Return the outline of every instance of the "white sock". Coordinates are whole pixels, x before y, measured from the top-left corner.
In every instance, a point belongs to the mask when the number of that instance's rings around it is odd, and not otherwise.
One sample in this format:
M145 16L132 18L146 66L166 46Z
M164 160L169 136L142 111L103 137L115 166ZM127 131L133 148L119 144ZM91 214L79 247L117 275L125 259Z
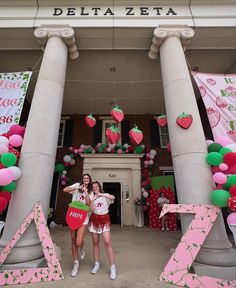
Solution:
M100 262L96 261L95 260L95 265L100 265Z
M74 260L74 263L79 263L79 261L78 260Z
M113 265L112 263L111 268L116 268L114 263Z

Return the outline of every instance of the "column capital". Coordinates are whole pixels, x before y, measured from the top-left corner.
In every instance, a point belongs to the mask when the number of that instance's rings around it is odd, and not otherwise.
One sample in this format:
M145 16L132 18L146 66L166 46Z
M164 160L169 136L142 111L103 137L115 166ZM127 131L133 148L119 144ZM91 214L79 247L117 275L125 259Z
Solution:
M184 51L186 50L186 46L189 44L190 40L194 35L194 30L191 28L185 25L159 25L161 26L155 28L154 31L152 41L148 55L150 59L157 59L158 57L159 48L165 40L169 37L175 37L179 38L182 44Z
M41 26L35 29L34 31L34 35L37 39L43 51L45 47L47 42L47 40L51 37L56 37L54 36L61 38L67 46L68 47L69 57L70 59L74 59L78 58L79 55L75 41L74 33L74 29L72 28L68 25L41 25Z

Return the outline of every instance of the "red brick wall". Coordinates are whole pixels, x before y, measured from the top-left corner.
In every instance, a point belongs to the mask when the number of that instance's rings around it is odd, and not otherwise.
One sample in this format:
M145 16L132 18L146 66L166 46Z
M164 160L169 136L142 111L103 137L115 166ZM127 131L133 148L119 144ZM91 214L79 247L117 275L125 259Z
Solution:
M85 115L71 115L70 118L74 120L74 125L72 145L74 147L79 146L82 144L93 144L93 129L87 127L84 120ZM154 118L154 115L139 115L135 116L131 115L125 115L125 120L129 120L131 129L135 123L143 133L144 137L142 142L145 146L150 147L150 125L149 121ZM71 200L71 196L67 194L62 191L63 187L60 186L58 191L57 202L56 210L54 216L54 221L59 224L65 224L65 216L68 206ZM163 148L156 148L157 152L157 155L154 162L153 171L153 175L162 175L162 171L159 170L159 166L172 166L171 154L167 150ZM81 158L77 158L75 166L69 171L68 175L70 179L70 184L80 181L81 176L83 167L83 161ZM69 148L58 148L56 163L61 163L64 155L69 154ZM93 115L97 119L99 119L99 116Z

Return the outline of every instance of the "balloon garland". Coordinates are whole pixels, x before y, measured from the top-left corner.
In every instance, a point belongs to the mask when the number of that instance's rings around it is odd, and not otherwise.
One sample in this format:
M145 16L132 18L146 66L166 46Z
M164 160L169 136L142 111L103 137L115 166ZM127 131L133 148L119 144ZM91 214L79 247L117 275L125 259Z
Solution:
M17 166L18 159L20 155L19 151L22 144L25 131L25 127L16 124L11 126L8 132L0 135L0 194L0 213L2 213L6 208L11 198L11 192L15 190L16 186L16 182L15 181L19 179L21 175L21 171Z
M55 171L59 173L60 177L60 185L64 186L70 183L70 179L68 176L68 171L71 167L75 165L77 159L81 154L85 153L89 154L100 153L107 153L128 154L133 153L140 154L144 154L144 161L142 166L141 177L142 177L141 182L141 190L142 194L141 197L140 202L144 210L148 210L150 191L152 187L151 185L152 167L154 163L154 159L157 153L156 150L152 149L145 148L145 145L133 146L127 144L121 145L111 144L105 145L107 144L98 143L95 145L88 145L82 144L78 147L70 147L69 149L70 155L69 153L63 156L63 160L62 163L57 163L55 166Z
M212 191L210 197L213 204L221 208L224 207L229 207L232 212L228 217L227 222L236 225L236 217L234 216L236 211L236 143L234 143L228 138L224 136L218 136L215 142L207 139L207 145L208 153L205 158L207 163L212 166L213 180L216 184L216 190Z

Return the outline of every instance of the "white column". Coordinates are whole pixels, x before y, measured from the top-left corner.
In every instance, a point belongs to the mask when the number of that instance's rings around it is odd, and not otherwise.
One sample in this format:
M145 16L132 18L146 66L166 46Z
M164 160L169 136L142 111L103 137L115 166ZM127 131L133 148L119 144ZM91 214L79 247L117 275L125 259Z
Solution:
M46 219L47 217L54 169L61 112L67 63L68 46L72 53L70 54L71 58L76 58L77 53L74 42L74 32L72 28L68 27L41 27L36 29L34 33L36 37L41 40L41 44L46 46L39 74L32 101L19 163L19 167L22 171L22 175L17 184L17 188L11 201L8 212L4 232L0 244L2 249L9 241L17 229L38 201L41 202ZM43 255L41 245L34 224L31 224L16 245L12 252L4 263L16 265L18 263L22 267L31 261L31 264Z
M188 27L181 27L161 26L154 30L154 35L153 42L148 56L153 59L157 59L157 53L160 52L160 57L163 85L165 104L168 121L172 158L175 176L176 185L179 203L192 204L197 203L206 204L210 204L210 192L215 189L210 168L205 162L205 158L207 151L204 134L194 92L185 58L183 46L185 46L194 35L194 31ZM201 263L211 265L231 267L236 265L236 252L228 240L223 221L222 215L220 215L213 227L213 228L196 260ZM187 129L182 129L176 123L176 118L183 112L193 115L193 124ZM192 216L184 215L180 217L183 231L189 226Z

